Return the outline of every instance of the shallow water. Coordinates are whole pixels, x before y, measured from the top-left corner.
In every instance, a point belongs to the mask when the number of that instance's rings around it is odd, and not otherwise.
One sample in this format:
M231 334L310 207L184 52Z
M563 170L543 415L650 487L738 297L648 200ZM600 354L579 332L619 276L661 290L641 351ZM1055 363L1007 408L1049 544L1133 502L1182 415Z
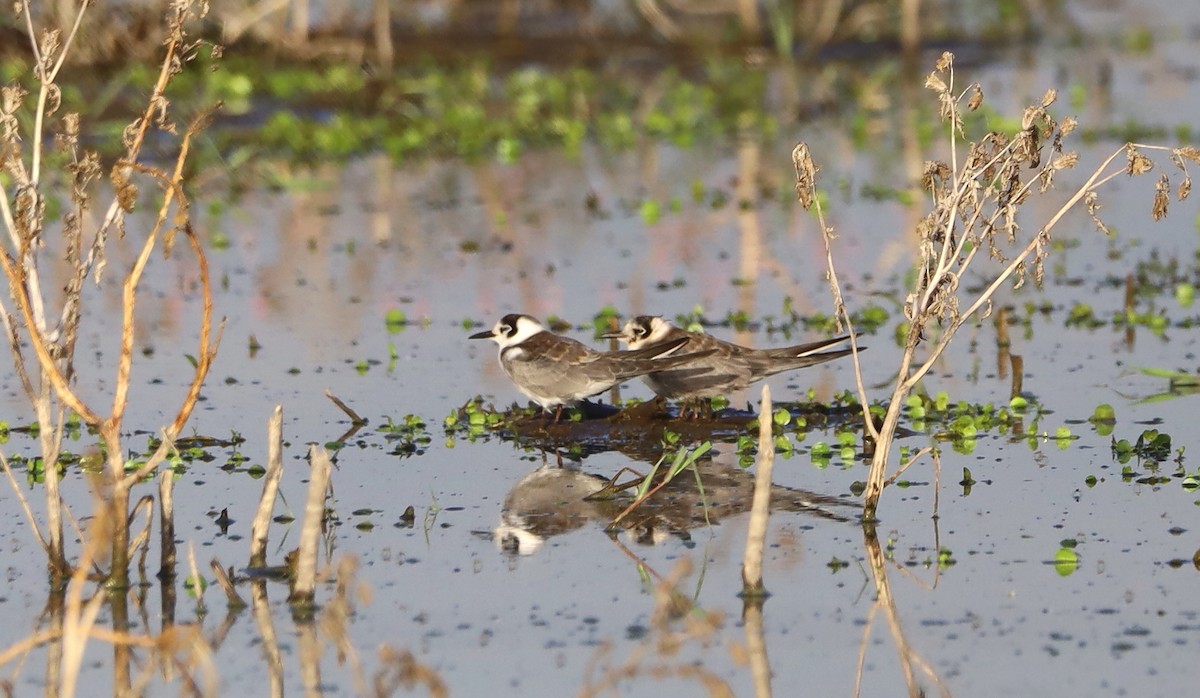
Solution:
M233 245L208 254L218 281L217 312L228 318L223 346L190 427L202 435L242 434L251 464L265 461L265 423L275 403L284 404L287 446L280 513L301 511L306 480L305 443L334 441L349 428L348 419L322 395L329 388L371 422L339 451L333 494L332 557L358 559L357 579L370 590L345 625L351 653L341 661L328 625L293 624L282 585L268 586L288 692L301 691L317 666L321 692L357 693L355 655L368 679L380 666L379 645L410 650L444 679L453 695L568 695L629 660L622 696L697 693L680 667L704 667L740 695L752 695L753 622L742 624L740 565L747 519L733 512L710 525L665 520L606 536L604 506L543 527L544 539L523 538L523 554L504 549L495 535L523 486L587 488L629 466L644 472L650 464L610 450L558 469L556 459L497 438L446 443L441 420L478 393L502 407L520 397L496 365L494 345L466 341L473 328L514 310L586 323L602 306L674 316L700 305L713 320L731 311L781 318L787 297L799 313L830 312L815 221L799 208L763 197L749 211L692 202L693 180L736 201L735 179L753 176L786 194L791 188L790 150L799 138L812 144L840 235L836 251L852 307L873 300L893 313L890 322L867 339L866 384L888 380L899 351L891 337L900 312L893 301L908 263L901 244L918 211L860 195L864 185L891 185L932 153L898 157L898 133L885 127L872 147L857 148L837 118L787 128L770 144L713 143L687 151L657 144L617 156L589 146L576 161L557 153L530 153L515 165L436 162L399 169L378 158L308 174L318 186L281 192L259 190L201 221L202 234L225 231ZM1024 356L1024 389L1044 410L1038 433L1069 425L1078 439L1066 446L988 432L968 456L944 448L938 520L932 519L935 490L928 460L906 473L913 485L885 493L878 533L898 564L886 564L898 622L917 661L916 678L929 694L1030 695L1052 685L1080 695L1182 695L1191 689L1200 613L1194 594L1195 496L1174 480L1158 486L1123 481L1107 437L1085 421L1099 402L1115 405L1115 437L1133 440L1150 424L1174 437L1173 447L1194 450L1188 397L1148 404L1166 382L1134 371L1141 366L1195 369L1196 331L1064 328L1068 308L1084 301L1103 319L1124 308L1123 278L1153 251L1180 260L1188 277L1196 248L1195 204L1177 204L1165 222L1149 223L1151 180L1117 183L1105 199L1105 218L1119 233L1107 240L1079 213L1056 236L1082 243L1052 257L1045 287L1005 293L1022 318L1026 302L1053 308L1012 329L1013 353ZM862 694L886 696L905 692L896 642L876 601L861 526L808 512L778 511L770 523L763 638L776 694L851 695L865 638ZM1081 11L1097 39L1087 48L1038 46L965 71L982 84L992 105L1007 114L1053 85L1094 84L1098 60L1112 62L1111 93L1096 90L1076 111L1085 127L1105 128L1135 122L1172 130L1197 114L1196 20L1123 2L1117 12ZM170 416L189 376L198 293L183 249L153 266L139 347L154 350L138 362L129 425L151 431ZM215 449L216 462L191 464L177 481L178 538L195 545L199 563L243 564L260 484L240 469L218 470L231 449ZM249 610L225 619L219 592L210 588L201 624L213 642L224 695L269 693L261 629ZM42 556L10 493L3 492L10 527L1 647L37 630L44 594ZM995 330L989 322L964 332L926 385L956 401L1008 403L1010 380L996 368ZM678 589L724 622L706 641L689 638L675 655L656 647L654 584L686 559L693 567ZM815 431L775 468L776 485L828 497L837 512L866 467L839 459L817 468L806 448L835 434ZM102 322L117 307L118 285L109 274L79 365L81 393L106 396L116 342ZM775 400L826 399L853 385L846 361L771 380ZM377 427L410 413L423 417L433 440L421 455L397 456ZM110 645L89 644L82 695L105 694L114 680ZM1146 55L1120 51L1121 22L1152 16L1162 37ZM742 477L732 443L720 443L704 472L736 492ZM43 685L44 650L9 672L19 695ZM160 629L159 586L152 577L135 631ZM1063 539L1078 541L1079 569L1063 577L1052 563ZM64 494L77 513L90 510L85 477L72 471ZM713 327L713 333L761 346L783 344L787 337ZM644 197L680 204L650 225L637 212ZM1167 292L1138 303L1163 308L1171 318L1196 318ZM1120 141L1104 139L1081 149L1082 171L1115 149ZM272 530L272 562L296 544L294 524ZM389 335L383 316L401 308L413 324ZM10 379L5 412L25 415ZM31 439L14 434L5 452L31 451ZM176 620L192 620L192 602L181 593ZM133 255L128 241L109 266L119 271ZM957 483L965 466L979 482L967 494ZM314 632L322 650L317 665L304 655ZM408 505L416 509L415 527L396 526ZM213 519L224 508L235 522L223 533ZM938 547L950 550L954 563L938 569ZM755 392L733 397L738 407L758 398ZM634 382L621 395L650 396ZM904 441L916 449L930 441L920 434ZM752 286L730 283L757 274Z

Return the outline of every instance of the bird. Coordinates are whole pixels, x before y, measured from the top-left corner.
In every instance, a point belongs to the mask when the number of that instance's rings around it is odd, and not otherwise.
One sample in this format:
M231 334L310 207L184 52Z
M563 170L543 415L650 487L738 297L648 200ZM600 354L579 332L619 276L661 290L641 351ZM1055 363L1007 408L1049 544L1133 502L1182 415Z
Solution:
M535 317L524 314L509 314L499 319L491 330L470 335L469 339L491 339L499 345L498 359L501 367L522 393L539 404L546 412L555 407L554 422L559 419L564 405L573 405L585 398L598 394L625 380L652 372L681 367L714 352L709 350L682 355L673 355L692 340L687 336L670 338L651 347L627 351L599 352L571 338L549 332ZM690 370L702 373L710 369L702 365Z
M655 393L664 398L685 401L705 399L743 389L760 380L778 373L825 362L852 353L852 348L823 352L827 348L849 340L849 335L789 347L770 349L754 349L721 340L701 332L691 332L678 328L659 316L642 315L629 320L619 332L602 335L623 341L631 351L645 351L658 345L671 345L680 339L688 339L686 350L703 354L684 354L683 359L693 355L693 361L679 366L664 366L659 370L643 375L642 379Z

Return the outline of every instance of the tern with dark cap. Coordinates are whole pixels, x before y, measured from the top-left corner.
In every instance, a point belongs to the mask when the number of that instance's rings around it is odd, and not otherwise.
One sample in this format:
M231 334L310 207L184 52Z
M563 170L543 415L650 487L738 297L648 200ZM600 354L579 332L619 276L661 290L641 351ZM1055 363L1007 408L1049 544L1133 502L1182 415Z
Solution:
M573 405L583 399L600 393L628 379L655 372L678 368L704 358L713 351L692 352L681 356L682 351L691 340L685 336L672 338L649 347L631 351L599 352L571 338L549 332L537 319L525 314L509 314L500 319L491 330L472 334L469 339L490 339L499 345L499 364L521 392L547 410L556 407L555 420L559 419L563 405ZM688 370L705 372L707 367L694 367Z
M849 348L830 351L823 350L851 339L849 335L776 349L754 349L721 340L702 332L690 332L675 326L658 316L642 315L629 320L620 332L603 335L624 341L632 352L644 352L656 347L675 346L676 342L687 339L686 346L678 351L697 352L683 357L692 356L692 361L665 367L642 376L643 381L657 394L664 398L685 401L709 398L734 392L772 375L825 362L848 355L853 351Z

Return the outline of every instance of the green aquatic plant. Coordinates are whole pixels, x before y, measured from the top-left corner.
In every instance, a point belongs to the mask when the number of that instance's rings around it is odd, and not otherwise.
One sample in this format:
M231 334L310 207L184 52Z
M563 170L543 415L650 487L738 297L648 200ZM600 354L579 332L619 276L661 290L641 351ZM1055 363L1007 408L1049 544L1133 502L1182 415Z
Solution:
M1053 565L1057 574L1064 577L1069 576L1075 572L1079 567L1081 562L1079 554L1075 549L1074 545L1068 547L1064 545L1057 550L1054 557Z
M677 437L664 450L663 456L653 465L651 469L636 485L634 501L613 519L609 527L615 526L649 498L669 484L683 472L691 468L695 474L697 483L703 497L703 490L696 462L712 449L712 441L704 441L691 448L676 449L675 445L678 441ZM661 467L670 460L670 464L660 476Z
M1135 457L1140 460L1154 464L1169 460L1172 455L1172 443L1170 434L1153 429L1145 429L1132 444L1128 439L1113 440L1112 447L1114 458L1120 463L1125 464Z
M428 431L425 421L416 414L407 414L400 421L395 421L390 416L386 418L386 423L377 429L393 447L388 454L405 457L424 454L427 449L432 442L432 434Z

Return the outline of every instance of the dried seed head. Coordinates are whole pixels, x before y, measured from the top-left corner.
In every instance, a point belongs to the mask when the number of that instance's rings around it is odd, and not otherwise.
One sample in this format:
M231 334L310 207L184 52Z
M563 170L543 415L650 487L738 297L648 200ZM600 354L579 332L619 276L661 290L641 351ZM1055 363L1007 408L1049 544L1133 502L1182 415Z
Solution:
M1051 169L1056 170L1071 169L1077 164L1079 157L1077 151L1070 151L1055 158L1051 164Z
M1153 169L1153 162L1146 156L1141 153L1130 145L1127 149L1128 165L1127 172L1130 176L1134 176L1143 174Z
M122 134L122 145L128 150L132 151L137 141L142 119L139 117L125 127Z
M46 116L54 114L59 108L61 104L61 91L57 84L49 84L47 91L47 99L45 111Z
M802 142L797 145L793 152L793 162L796 173L796 180L795 189L798 200L806 210L810 209L814 201L815 187L815 176L818 169L812 159L807 145Z
M952 173L950 168L946 163L939 161L926 161L920 184L924 190L934 192L938 181L945 181L951 177Z
M138 192L137 186L131 182L132 169L125 162L119 162L113 166L109 176L113 184L119 206L126 212L132 212L135 206Z
M1174 150L1173 153L1183 158L1191 161L1200 165L1200 148L1192 146L1186 146Z
M40 43L39 50L42 60L42 69L46 74L52 69L60 46L61 36L61 31L57 29L50 29L43 32Z
M1167 215L1169 200L1170 183L1169 179L1165 173L1161 173L1159 178L1156 183L1151 215L1154 221L1160 220Z
M971 86L972 93L967 105L968 111L973 111L977 110L984 100L984 95L980 86L977 83Z

